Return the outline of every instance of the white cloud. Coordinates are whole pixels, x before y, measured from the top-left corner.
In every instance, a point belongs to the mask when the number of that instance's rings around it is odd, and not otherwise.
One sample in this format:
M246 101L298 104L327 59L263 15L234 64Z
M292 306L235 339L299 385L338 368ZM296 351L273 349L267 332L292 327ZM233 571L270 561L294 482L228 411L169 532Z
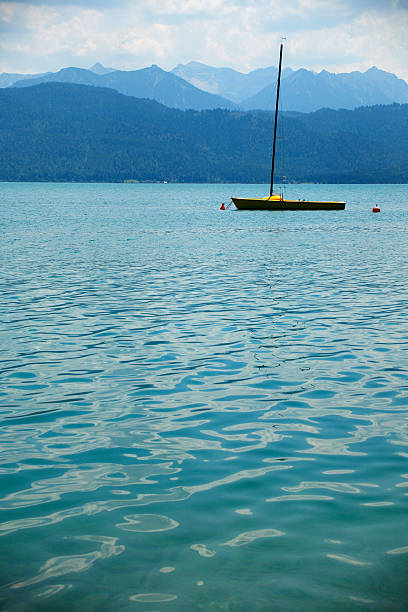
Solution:
M0 71L17 72L55 70L68 65L88 66L97 61L122 69L136 69L156 63L166 69L193 59L209 64L247 70L275 64L280 37L286 34L285 65L319 70L324 68L334 71L364 70L374 64L408 80L408 0L288 0L284 3L280 0L122 0L116 2L100 0L70 0L69 4L60 0L0 2L0 26L3 33L0 45Z
M310 67L318 71L325 68L336 72L356 70L365 70L374 65L385 70L392 72L408 80L408 44L407 40L408 24L408 12L392 16L386 16L376 11L362 13L355 21L347 24L306 33L299 32L295 39L289 39L287 47L288 63L295 68L303 66L308 63Z

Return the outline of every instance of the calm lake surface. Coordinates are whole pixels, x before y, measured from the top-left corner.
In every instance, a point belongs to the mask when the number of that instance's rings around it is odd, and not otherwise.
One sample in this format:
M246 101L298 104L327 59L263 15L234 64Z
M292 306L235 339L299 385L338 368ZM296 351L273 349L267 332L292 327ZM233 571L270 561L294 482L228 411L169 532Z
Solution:
M288 188L287 197L347 200L346 211L267 212L219 211L231 195L267 195L267 187L254 185L0 184L1 335L0 608L9 611L147 612L396 611L408 610L408 446L407 395L408 185L299 185ZM380 205L381 214L372 214L373 205Z

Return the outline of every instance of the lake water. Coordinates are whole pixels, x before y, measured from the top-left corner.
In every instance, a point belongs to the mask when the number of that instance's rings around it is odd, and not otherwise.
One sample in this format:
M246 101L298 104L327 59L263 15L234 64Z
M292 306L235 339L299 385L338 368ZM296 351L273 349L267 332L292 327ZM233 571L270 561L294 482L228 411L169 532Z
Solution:
M288 188L288 197L347 200L346 211L272 212L219 211L230 195L265 195L268 187L252 185L0 184L1 331L0 606L7 611L139 612L402 611L408 610L408 448L407 393L408 185L299 185ZM381 214L372 214L373 205L380 205Z

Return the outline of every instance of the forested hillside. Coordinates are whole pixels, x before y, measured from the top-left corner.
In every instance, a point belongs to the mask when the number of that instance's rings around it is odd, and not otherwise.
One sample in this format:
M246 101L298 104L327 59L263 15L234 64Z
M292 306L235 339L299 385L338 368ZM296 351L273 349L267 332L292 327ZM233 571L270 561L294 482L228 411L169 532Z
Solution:
M168 108L153 101L124 96L110 89L62 83L48 83L26 88L0 89L0 181L84 181L163 180L185 182L267 182L269 178L273 123L273 115L267 112L240 112L223 110L183 111ZM290 182L408 182L408 105L364 107L351 111L322 110L311 114L281 114L280 125L282 138L278 143L278 172Z

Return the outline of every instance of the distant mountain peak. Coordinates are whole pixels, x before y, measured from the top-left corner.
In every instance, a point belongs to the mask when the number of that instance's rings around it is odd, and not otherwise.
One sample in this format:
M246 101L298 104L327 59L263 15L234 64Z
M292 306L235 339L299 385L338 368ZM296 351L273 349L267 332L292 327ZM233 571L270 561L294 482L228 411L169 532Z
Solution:
M102 75L115 71L115 69L110 67L106 67L101 64L100 62L96 62L94 65L89 68L89 70L95 73L95 74Z
M164 70L155 64L153 66L133 71L126 71L116 70L106 74L99 75L88 69L70 67L62 69L43 78L35 78L21 80L13 84L12 87L27 87L47 81L61 82L111 88L127 96L152 99L170 107L182 109L193 109L197 110L217 108L235 108L234 104L229 100L219 96L212 95L195 87L178 76Z
M169 73L156 64L152 64L149 68L145 69L147 70L154 75L158 77L158 76L163 77Z
M202 66L208 67L204 63L193 60L186 64L186 66L195 67L193 66L204 67ZM183 66L182 64L178 64L179 67Z

